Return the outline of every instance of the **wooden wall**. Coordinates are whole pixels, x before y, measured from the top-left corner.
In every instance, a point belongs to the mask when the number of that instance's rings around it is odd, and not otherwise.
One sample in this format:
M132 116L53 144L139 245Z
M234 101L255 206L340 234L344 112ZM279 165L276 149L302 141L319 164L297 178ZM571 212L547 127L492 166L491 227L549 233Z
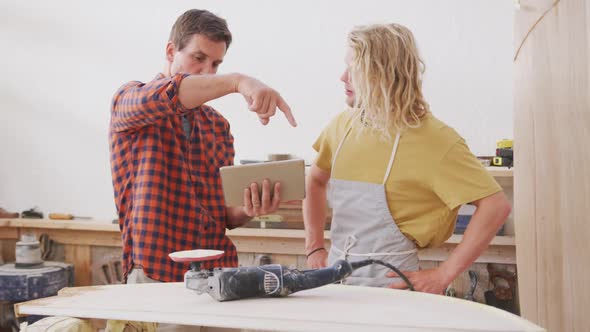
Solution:
M521 312L524 317L544 327L549 331L590 331L590 216L590 101L589 97L590 51L590 0L562 0L543 18L529 36L515 62L514 94L515 98L515 208L516 246ZM515 42L518 46L534 23L555 2L550 0L521 0L521 8L515 12Z

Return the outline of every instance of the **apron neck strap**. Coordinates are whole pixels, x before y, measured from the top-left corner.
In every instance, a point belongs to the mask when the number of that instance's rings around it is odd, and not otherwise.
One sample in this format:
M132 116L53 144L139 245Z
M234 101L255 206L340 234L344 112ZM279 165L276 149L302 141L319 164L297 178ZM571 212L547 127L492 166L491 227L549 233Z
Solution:
M336 159L342 147L345 140L345 139L350 132L355 122L359 119L362 114L362 112L358 112L360 113L356 116L355 116L351 124L347 129L345 133L339 143L336 150L335 151L332 160L331 174L334 174L335 166Z
M391 171L396 154L398 147L401 135L399 132L398 132L395 138L395 141L392 150L388 166L387 165L387 170L383 180L382 184L385 185L388 178L391 172Z
M341 149L346 138L352 129L355 123L361 116L363 112L360 112L353 120L351 124L347 129L345 133L339 143L332 159L331 174L334 174L336 159ZM390 158L384 178L382 183L384 186L390 174L396 154L401 136L400 132L396 135Z

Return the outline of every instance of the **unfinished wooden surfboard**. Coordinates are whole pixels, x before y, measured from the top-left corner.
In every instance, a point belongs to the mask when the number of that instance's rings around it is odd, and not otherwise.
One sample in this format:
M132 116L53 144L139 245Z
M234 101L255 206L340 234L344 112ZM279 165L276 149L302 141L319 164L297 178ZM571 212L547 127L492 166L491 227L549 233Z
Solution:
M185 288L183 283L156 283L65 288L57 296L15 304L16 315L62 315L83 318L126 320L202 326L282 331L459 331L544 331L543 329L517 316L490 306L454 298L407 291L353 286L331 285L297 293L285 298L262 298L225 302L217 302L207 294L199 295Z

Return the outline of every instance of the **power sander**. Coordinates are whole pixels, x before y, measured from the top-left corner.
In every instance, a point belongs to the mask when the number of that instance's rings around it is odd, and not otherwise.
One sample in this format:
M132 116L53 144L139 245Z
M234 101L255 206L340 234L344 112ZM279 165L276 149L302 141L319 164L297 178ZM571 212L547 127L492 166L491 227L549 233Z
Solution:
M190 262L192 268L184 274L184 280L186 288L193 290L200 294L207 293L217 301L226 301L257 297L284 297L299 291L315 288L340 281L351 275L354 270L372 264L378 264L386 266L395 271L406 283L410 289L414 290L412 285L404 274L395 267L379 260L370 259L354 262L349 262L345 260L338 260L330 267L306 270L293 269L277 264L273 264L249 267L202 269L200 265L202 261L218 259L222 257L225 252L217 250L201 250L176 251L168 256L176 262Z

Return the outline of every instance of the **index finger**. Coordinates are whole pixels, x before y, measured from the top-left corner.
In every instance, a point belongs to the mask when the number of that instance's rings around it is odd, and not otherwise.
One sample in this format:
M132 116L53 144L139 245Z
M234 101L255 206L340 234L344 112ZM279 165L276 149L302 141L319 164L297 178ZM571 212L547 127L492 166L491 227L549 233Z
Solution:
M279 99L277 105L282 112L284 113L290 124L294 127L298 126L297 125L296 121L292 113L290 108L283 98L279 96Z
M274 188L273 199L272 204L272 208L275 212L279 207L280 203L280 189L281 185L280 182L276 182Z

